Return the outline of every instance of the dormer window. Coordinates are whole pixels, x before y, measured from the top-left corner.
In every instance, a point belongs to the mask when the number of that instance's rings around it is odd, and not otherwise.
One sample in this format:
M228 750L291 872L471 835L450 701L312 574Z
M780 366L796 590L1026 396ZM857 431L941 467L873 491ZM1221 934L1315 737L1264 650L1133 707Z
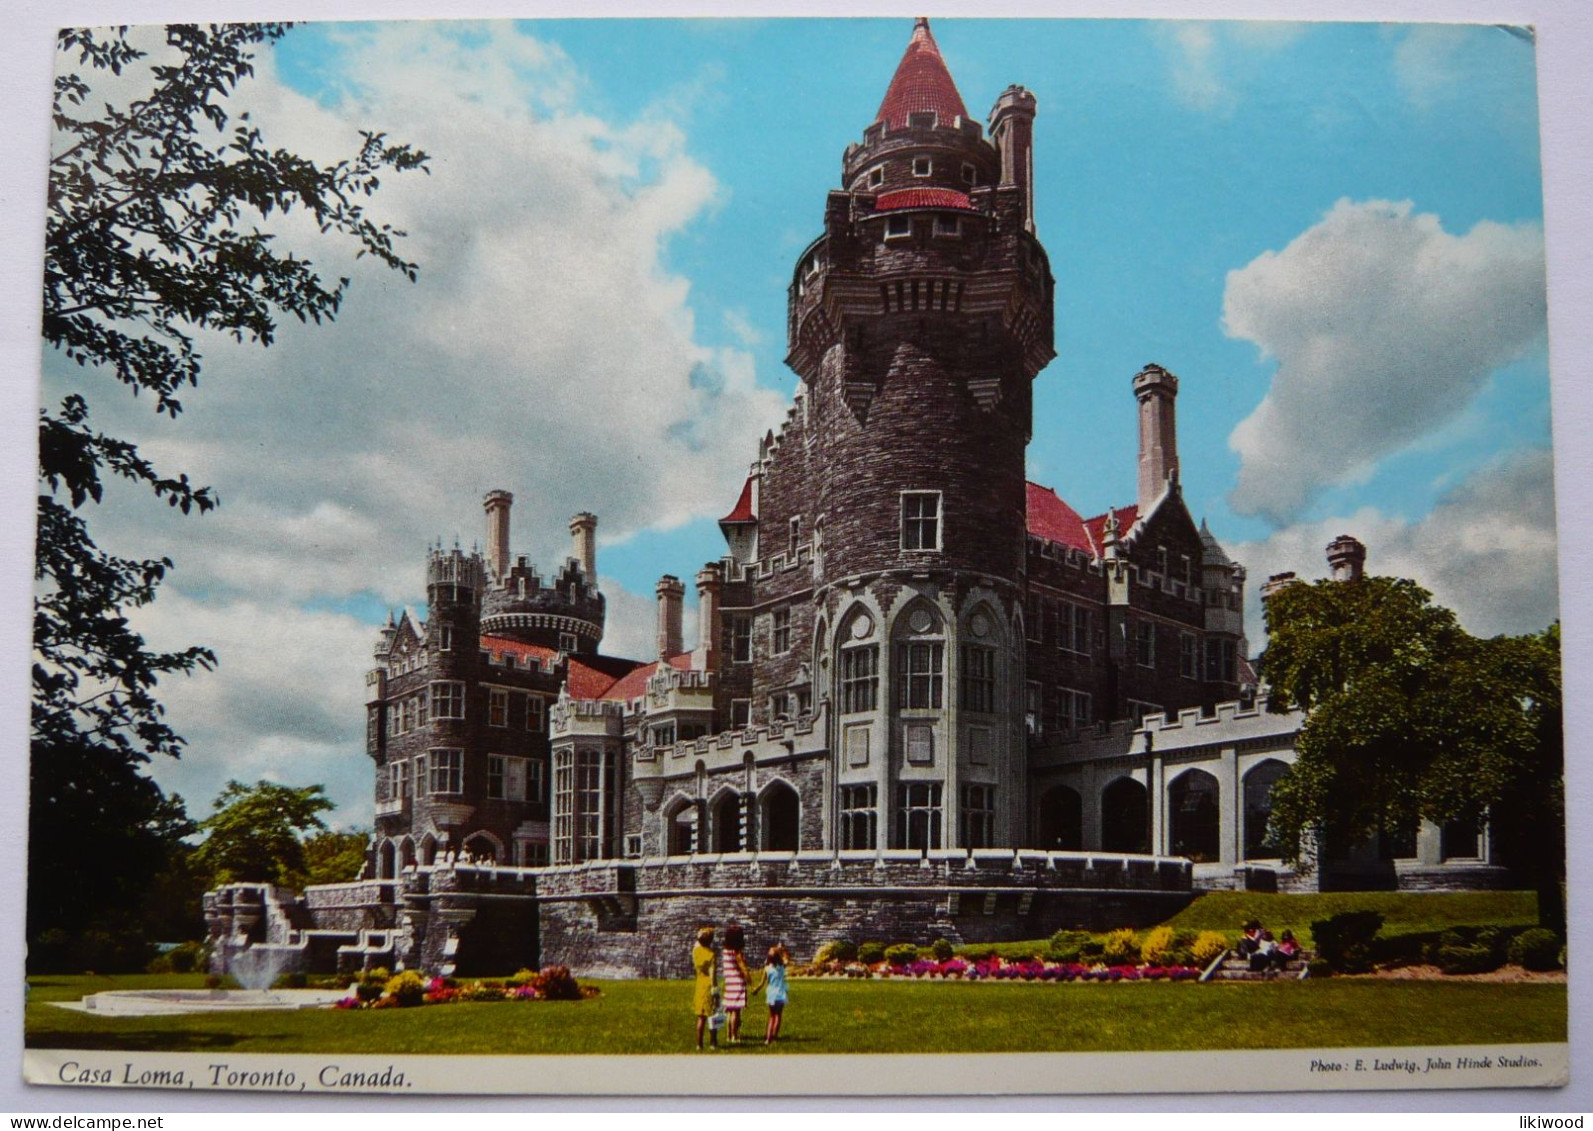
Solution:
M910 217L906 215L892 215L887 218L885 232L886 238L905 238L911 235L911 226Z
M870 169L866 175L866 183L868 188L873 189L879 188L884 185L885 175L885 170L883 164Z
M960 217L953 215L936 215L934 223L934 231L937 236L960 236Z
M560 633L560 651L567 653L573 653L577 651L578 644L576 634L568 633Z
M933 128L937 125L938 117L935 111L915 112L908 115L907 121L909 128Z
M961 167L962 181L969 186L974 186L978 184L978 174L977 169L972 163L963 163Z
M915 177L928 177L932 175L933 169L932 159L926 156L922 156L913 158L912 172Z

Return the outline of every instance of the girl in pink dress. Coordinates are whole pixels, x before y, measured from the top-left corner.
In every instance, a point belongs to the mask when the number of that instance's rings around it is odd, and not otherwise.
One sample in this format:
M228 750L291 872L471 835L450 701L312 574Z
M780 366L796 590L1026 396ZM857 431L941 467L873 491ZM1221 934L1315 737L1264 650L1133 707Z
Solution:
M732 1045L738 1044L742 1010L746 1007L751 978L743 953L745 946L745 934L739 924L731 923L726 927L724 949L722 954L723 1009L727 1015L727 1042Z

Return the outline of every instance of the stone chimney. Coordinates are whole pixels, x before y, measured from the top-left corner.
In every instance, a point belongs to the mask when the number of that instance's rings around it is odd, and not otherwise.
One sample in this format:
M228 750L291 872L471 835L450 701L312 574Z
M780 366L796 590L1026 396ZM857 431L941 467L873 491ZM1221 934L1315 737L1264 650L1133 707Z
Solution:
M1138 508L1142 518L1160 497L1170 480L1176 480L1178 473L1175 415L1175 401L1178 390L1178 378L1158 365L1150 363L1133 378L1133 387L1139 408Z
M1031 235L1035 234L1033 176L1033 135L1036 104L1035 96L1021 86L1013 85L1002 92L991 112L989 123L990 138L998 150L1001 163L1001 186L1018 186L1023 192L1024 228Z
M1325 550L1334 581L1359 581L1363 575L1366 552L1365 545L1350 535L1344 534L1334 539Z
M660 659L680 654L683 650L683 598L685 587L678 578L666 574L659 579L656 588L658 603L657 642Z
M572 537L572 556L585 575L588 585L596 588L597 580L595 553L595 531L597 523L596 515L583 511L570 519L570 530Z
M510 513L514 495L505 490L492 490L483 497L486 520L487 565L492 577L502 584L508 573L510 561Z
M1291 571L1271 575L1261 586L1260 595L1263 602L1269 599L1278 592L1287 587L1298 582L1297 575Z
M695 579L699 601L699 641L693 655L693 668L705 671L717 670L719 663L719 611L722 580L720 568L717 563L707 563L697 574Z

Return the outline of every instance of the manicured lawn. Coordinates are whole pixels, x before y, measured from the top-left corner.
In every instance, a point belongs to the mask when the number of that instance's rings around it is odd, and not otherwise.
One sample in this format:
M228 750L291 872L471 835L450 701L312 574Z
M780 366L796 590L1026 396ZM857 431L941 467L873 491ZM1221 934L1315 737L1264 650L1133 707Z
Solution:
M867 1053L1172 1050L1537 1042L1566 1040L1566 995L1564 985L1345 980L1219 985L1144 983L1118 985L816 981L796 979L779 1053ZM26 1045L35 1047L194 1051L526 1054L531 1053L653 1054L691 1051L690 983L657 981L602 982L602 996L578 1003L478 1003L378 1011L313 1011L135 1018L99 1018L45 1004L104 989L199 985L200 977L138 976L124 978L36 977L26 1016ZM766 1014L760 1001L745 1014L744 1037L760 1036ZM762 1044L747 1044L726 1055L768 1055Z

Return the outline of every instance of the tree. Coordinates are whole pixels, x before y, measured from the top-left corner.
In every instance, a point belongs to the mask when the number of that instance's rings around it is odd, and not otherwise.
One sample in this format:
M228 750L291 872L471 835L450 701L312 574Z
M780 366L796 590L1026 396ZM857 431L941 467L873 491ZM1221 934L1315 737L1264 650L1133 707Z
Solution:
M349 882L358 878L365 864L369 833L361 831L328 831L306 837L304 844L306 864L305 883L310 884L323 884Z
M227 103L252 72L254 52L279 40L287 24L169 26L156 59L134 42L127 29L62 31L53 109L54 137L47 205L42 319L45 342L62 356L152 397L157 415L177 416L184 387L197 385L202 363L193 335L210 330L268 347L282 314L317 323L334 318L350 280L324 283L315 266L259 227L275 215L302 210L328 235L346 236L357 250L414 280L417 269L394 250L403 233L369 218L364 207L385 172L425 169L426 155L367 131L352 158L326 166L268 146L244 113L234 122ZM143 854L123 852L121 827L139 827L160 793L137 769L155 755L179 756L184 742L167 722L154 690L161 677L211 668L216 657L202 645L170 652L153 651L129 624L126 613L152 600L172 561L121 558L96 546L85 519L87 505L101 500L108 477L133 481L184 513L204 513L218 503L214 491L155 468L132 443L95 431L84 393L74 391L41 412L32 717L31 845L38 883L29 886L29 936L71 924L65 907L34 891L47 882L79 900L98 883L129 893L148 876ZM95 95L95 80L110 76L119 89L142 79L142 95L117 105ZM71 851L60 851L65 835L78 838Z
M297 888L303 884L309 861L301 833L327 831L319 814L335 808L320 784L296 788L261 780L251 786L231 780L214 802L216 811L198 825L207 836L194 853L194 863L210 883L218 885L233 882L262 882Z
M1297 863L1308 863L1317 846L1347 845L1420 821L1489 820L1512 864L1534 876L1543 923L1563 930L1564 814L1559 625L1534 635L1480 639L1466 632L1451 611L1433 603L1429 593L1409 579L1368 578L1286 586L1266 602L1268 646L1261 659L1262 676L1271 687L1270 709L1304 711L1294 770L1275 787L1269 836Z

